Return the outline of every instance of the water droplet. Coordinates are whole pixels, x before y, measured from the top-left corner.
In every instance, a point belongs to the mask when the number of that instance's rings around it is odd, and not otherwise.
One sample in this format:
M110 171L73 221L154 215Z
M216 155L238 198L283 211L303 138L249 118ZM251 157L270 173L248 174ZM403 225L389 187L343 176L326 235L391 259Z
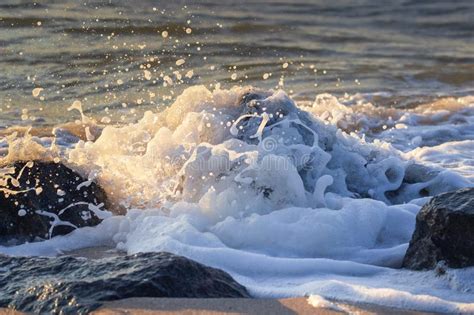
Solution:
M36 88L32 90L32 93L33 97L38 97L41 92L42 90L43 92L43 88Z
M144 76L146 80L151 80L152 76L152 73L150 71L146 70L144 72Z

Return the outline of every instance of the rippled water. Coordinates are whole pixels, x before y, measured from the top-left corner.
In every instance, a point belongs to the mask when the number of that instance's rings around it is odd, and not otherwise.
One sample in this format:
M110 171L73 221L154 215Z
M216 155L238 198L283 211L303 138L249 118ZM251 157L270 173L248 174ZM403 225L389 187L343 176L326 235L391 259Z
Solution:
M198 84L227 86L247 84L265 88L283 88L297 99L313 99L317 93L328 92L338 95L369 92L376 105L393 106L409 106L444 95L465 95L474 92L474 2L469 0L452 1L278 1L40 1L36 2L5 0L0 5L0 128L15 125L51 125L77 119L77 114L66 111L74 100L81 100L86 114L113 123L137 120L144 110L158 108L171 102L185 87ZM37 96L31 95L34 88L42 88ZM175 61L184 59L185 63L178 66Z
M372 303L431 312L474 313L474 268L451 270L440 276L433 271L416 272L400 269L420 208L432 196L474 184L474 1L368 1L37 1L1 1L0 6L0 167L18 161L59 161L103 188L111 202L112 215L95 227L81 228L65 236L57 236L38 242L0 247L0 253L15 256L52 256L93 246L109 246L128 253L171 251L228 272L255 297L283 297L313 294L344 301ZM9 167L0 168L0 191L17 193L19 179ZM57 183L59 196L37 195L61 204L66 190ZM38 214L20 204L19 216ZM51 178L35 178L35 186L50 182Z

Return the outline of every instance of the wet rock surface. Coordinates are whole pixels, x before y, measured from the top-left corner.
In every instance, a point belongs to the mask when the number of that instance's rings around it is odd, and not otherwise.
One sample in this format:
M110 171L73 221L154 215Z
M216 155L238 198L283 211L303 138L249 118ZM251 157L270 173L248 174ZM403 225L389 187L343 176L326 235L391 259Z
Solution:
M95 183L86 179L61 163L34 161L20 162L0 167L0 244L7 245L46 239L56 235L63 235L69 233L75 229L86 226L94 226L100 223L102 218L108 214L104 209L108 208L106 195L102 188Z
M70 257L49 258L0 256L0 306L32 313L63 313L67 314L86 313L99 307L103 302L135 297L185 297L190 298L249 297L248 291L223 271L203 265L181 256L162 252L160 253L147 253L94 260Z
M403 267L416 270L429 269L435 268L440 261L444 261L447 266L453 268L461 268L474 266L474 188L467 188L451 192L440 194L424 205L417 216L416 223L416 228L403 262Z

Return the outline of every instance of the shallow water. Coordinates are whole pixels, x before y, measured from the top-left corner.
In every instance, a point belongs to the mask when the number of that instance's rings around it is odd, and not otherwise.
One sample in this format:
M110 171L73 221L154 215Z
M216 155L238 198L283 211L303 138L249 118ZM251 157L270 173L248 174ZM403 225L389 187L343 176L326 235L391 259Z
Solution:
M473 3L469 1L446 2L420 1L307 1L211 2L120 2L105 4L100 2L33 4L0 4L2 51L0 81L0 165L15 160L43 159L61 161L103 187L115 206L107 210L127 209L127 215L109 217L96 227L79 229L68 235L13 247L0 246L0 253L23 256L36 255L52 256L93 246L108 246L128 253L169 251L227 271L257 297L283 297L316 294L332 299L440 312L473 312L474 269L450 270L441 277L433 271L413 272L399 269L414 228L416 214L430 197L445 191L474 186L474 70Z

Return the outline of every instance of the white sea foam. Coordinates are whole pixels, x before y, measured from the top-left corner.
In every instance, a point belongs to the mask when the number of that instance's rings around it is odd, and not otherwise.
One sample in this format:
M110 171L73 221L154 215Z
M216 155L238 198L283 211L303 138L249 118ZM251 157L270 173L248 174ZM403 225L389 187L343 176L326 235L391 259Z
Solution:
M329 301L323 297L318 295L311 295L308 299L308 303L312 306L317 308L321 308L330 309L341 312L345 312L343 308L338 306L334 303Z
M420 147L406 153L407 158L415 159L420 162L426 165L433 165L447 169L451 169L453 170L474 182L474 140L466 140L462 141L455 141L443 143L442 144L430 147Z
M113 244L129 253L148 251L170 251L228 271L255 295L262 297L278 297L317 294L325 298L374 303L429 311L472 312L474 270L449 271L445 276L437 277L434 272L412 272L391 268L400 266L415 224L415 217L421 206L430 196L444 191L472 185L472 170L461 157L451 168L448 159L435 154L436 146L403 153L384 140L368 141L358 133L346 134L338 126L350 131L350 118L361 114L328 95L319 96L312 106L298 107L283 91L267 92L244 88L210 91L203 86L186 89L172 106L160 113L147 112L138 123L123 127L106 126L96 141L81 141L69 152L68 163L91 178L96 178L116 204L129 208L127 215L107 218L97 227L77 230L68 236L57 237L45 242L6 248L0 246L0 252L15 255L54 255L61 251L94 245ZM460 144L452 144L462 152L460 145L472 146L469 140L461 139ZM457 107L452 116L465 109Z
M100 172L99 182L129 206L155 207L165 201L181 201L197 203L204 212L221 216L269 212L289 206L314 206L319 203L334 208L341 208L339 197L368 197L390 203L401 202L468 185L466 180L454 174L437 173L441 170L427 170L402 158L401 153L384 142L368 143L356 135L349 135L310 112L301 111L284 92L258 92L243 88L210 91L201 86L186 89L170 108L159 114L147 112L142 120L136 124L120 128L109 126L104 129L101 137L94 142L82 142L71 152L69 161L88 168L92 167ZM130 200L122 200L125 195Z
M319 94L313 104L306 103L302 108L348 132L355 132L373 139L380 139L393 145L403 151L408 151L421 146L435 146L450 141L474 140L474 96L468 96L456 98L448 97L425 103L409 109L404 108L398 109L394 107L375 106L362 95L354 95L339 99L329 94Z

